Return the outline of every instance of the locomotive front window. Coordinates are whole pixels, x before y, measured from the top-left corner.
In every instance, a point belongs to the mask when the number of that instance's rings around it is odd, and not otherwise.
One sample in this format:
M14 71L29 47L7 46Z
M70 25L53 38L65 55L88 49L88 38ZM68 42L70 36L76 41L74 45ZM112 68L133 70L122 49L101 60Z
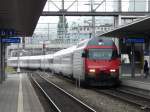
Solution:
M88 56L89 59L96 59L109 60L115 57L116 57L116 52L114 56L114 52L117 50L109 49L89 49Z

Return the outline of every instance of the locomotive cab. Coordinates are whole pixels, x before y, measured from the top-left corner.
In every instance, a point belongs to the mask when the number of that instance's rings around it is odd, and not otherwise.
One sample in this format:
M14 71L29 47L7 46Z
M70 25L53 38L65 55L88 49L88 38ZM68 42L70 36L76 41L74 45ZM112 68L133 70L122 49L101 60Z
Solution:
M85 77L86 82L87 82L91 85L102 86L109 85L113 85L119 81L119 71L120 61L118 53L117 48L112 40L108 39L99 39L101 40L92 41L94 42L90 41L89 42L87 46L82 54L82 56L84 59ZM91 44L94 43L94 45ZM97 41L97 45L96 43Z

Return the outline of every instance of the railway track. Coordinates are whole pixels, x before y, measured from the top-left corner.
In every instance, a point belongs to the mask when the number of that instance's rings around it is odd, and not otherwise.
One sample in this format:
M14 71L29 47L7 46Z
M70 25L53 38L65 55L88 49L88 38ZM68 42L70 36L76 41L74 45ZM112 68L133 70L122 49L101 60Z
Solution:
M108 96L114 97L129 103L134 105L138 107L143 110L148 110L146 111L150 112L150 96L146 96L143 94L138 93L135 91L130 91L127 89L115 88L117 89L108 89L104 90L94 89L96 92L105 94L106 95L110 95Z
M143 94L138 92L139 90L135 88L131 88L130 86L130 88L126 87L127 88L121 87L113 89L102 89L104 90L100 89L96 89L90 88L99 93L104 93L102 94L108 95L112 97L114 97L118 99L122 100L136 106L143 110L145 110L149 112L150 112L150 96ZM72 81L69 81L71 80L65 78L66 81L72 83ZM61 78L62 80L62 77L61 76L59 77L57 78ZM63 81L64 79L63 77Z
M81 101L75 97L68 93L64 90L48 80L41 76L37 74L33 74L35 75L31 75L31 78L35 84L36 84L46 97L49 100L51 108L52 108L54 112L96 112L96 111Z
M115 98L119 98L119 99L134 105L137 106L143 110L148 110L148 112L150 112L150 95L145 95L149 93L144 94L140 91L143 91L136 88L129 87L125 87L121 86L121 87L114 89L103 89L105 90L95 89L97 90L93 89L97 92L104 93L104 94L115 97ZM68 79L66 80L65 78L65 80L71 83L73 82L69 81L68 80ZM61 77L60 77L58 78L63 78ZM145 91L143 92L148 92L146 91Z

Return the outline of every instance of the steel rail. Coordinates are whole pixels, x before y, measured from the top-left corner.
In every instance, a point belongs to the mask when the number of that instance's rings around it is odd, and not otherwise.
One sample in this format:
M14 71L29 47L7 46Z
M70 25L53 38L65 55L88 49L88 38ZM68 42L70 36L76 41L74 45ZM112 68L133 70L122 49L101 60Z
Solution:
M96 112L96 110L95 110L80 100L78 99L77 98L66 91L52 82L40 75L41 79L42 78L55 87L61 91L74 100L83 106L87 109L92 112Z
M53 108L56 112L61 112L61 111L53 101L49 96L43 89L37 81L33 78L32 74L31 73L31 78L34 82L40 89L46 97L50 102L52 104Z
M149 103L150 105L150 100L145 97L139 96L141 95L136 95L134 92L133 94L130 92L131 93L127 92L123 91L125 90L118 90L114 89L108 90L101 90L95 89L93 90L99 93L103 93L103 94L111 96L119 99L129 103L131 104L135 104L134 105L139 107L144 110L150 110L150 106Z
M116 91L128 94L136 96L142 99L147 100L150 102L150 96L139 93L135 92L137 91L132 91L124 89L116 89Z

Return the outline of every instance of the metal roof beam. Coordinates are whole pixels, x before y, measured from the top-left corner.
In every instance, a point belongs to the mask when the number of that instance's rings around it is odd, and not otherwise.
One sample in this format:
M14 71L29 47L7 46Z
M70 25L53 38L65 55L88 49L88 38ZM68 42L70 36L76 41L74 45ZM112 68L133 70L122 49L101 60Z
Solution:
M142 16L149 15L150 13L150 12L83 12L69 11L44 11L42 14L42 16L116 16L120 15L125 16Z

